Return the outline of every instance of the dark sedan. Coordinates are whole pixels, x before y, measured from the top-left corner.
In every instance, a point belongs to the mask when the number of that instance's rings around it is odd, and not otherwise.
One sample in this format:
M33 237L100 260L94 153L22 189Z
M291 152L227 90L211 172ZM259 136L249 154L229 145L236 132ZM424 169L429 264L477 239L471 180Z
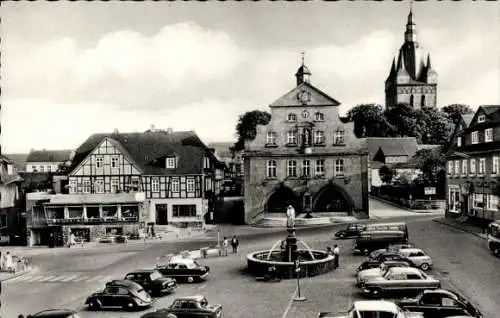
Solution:
M415 298L404 299L399 301L398 304L400 307L411 311L424 313L424 318L439 318L444 317L469 315L472 317L481 318L483 317L480 311L476 308L468 301L460 295L452 291L443 289L435 289L433 290L426 290L421 293Z
M148 307L153 304L153 300L150 295L146 292L142 286L131 281L126 281L120 280L115 284L112 282L107 283L105 289L97 292L88 297L85 303L88 307L89 310L97 310L103 308L121 308L129 310L134 310L140 308Z
M188 296L176 299L169 307L157 310L157 312L168 314L173 314L179 318L195 318L199 317L208 318L218 318L222 317L223 311L222 306L218 304L208 304L207 300L204 296L200 295L195 295L193 296Z
M198 282L206 279L210 270L208 266L201 265L195 260L188 258L174 258L169 261L169 264L157 265L156 269L163 275L174 279L178 282L186 282L191 283L196 281Z
M340 239L347 238L358 237L363 230L365 230L366 226L366 225L355 223L349 223L351 224L347 224L346 228L338 231L335 233L335 237Z
M136 270L138 271L131 272L125 275L125 280L129 280L135 282L143 287L146 291L152 295L156 296L161 295L165 293L171 293L176 287L177 289L177 284L175 280L171 278L165 277L157 270Z
M27 318L34 318L38 317L51 318L78 318L80 317L76 311L69 309L47 309L32 315L28 315Z
M406 262L409 266L414 267L414 265L412 261L404 256L396 252L385 252L379 255L378 255L376 259L368 259L358 266L357 271L365 270L367 269L379 267L381 263L388 261L391 261Z

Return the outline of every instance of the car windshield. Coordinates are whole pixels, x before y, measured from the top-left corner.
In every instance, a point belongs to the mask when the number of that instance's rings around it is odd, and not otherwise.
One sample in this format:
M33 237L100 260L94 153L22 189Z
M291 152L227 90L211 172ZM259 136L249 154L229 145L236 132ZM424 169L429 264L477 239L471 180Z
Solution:
M397 317L397 313L390 312L377 310L378 311L358 311L358 317L361 318L395 318Z
M155 280L160 278L163 276L157 271L155 271L151 273L150 276L151 280Z

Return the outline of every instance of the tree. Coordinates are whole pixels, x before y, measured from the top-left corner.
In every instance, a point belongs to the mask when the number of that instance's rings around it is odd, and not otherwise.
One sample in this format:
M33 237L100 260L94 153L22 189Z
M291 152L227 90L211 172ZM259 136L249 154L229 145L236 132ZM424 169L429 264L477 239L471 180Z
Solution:
M419 141L421 138L422 126L417 123L420 121L422 125L423 121L421 119L421 114L410 106L405 104L401 104L384 112L384 114L387 120L393 128L393 135L396 137L416 137Z
M381 179L382 182L386 184L390 184L396 173L395 172L392 168L389 167L384 165L379 170L379 175Z
M430 108L421 110L423 116L422 117L425 121L425 129L424 133L421 137L421 142L424 144L444 144L448 142L451 135L453 131L453 122L450 118L446 113L440 112L432 108Z
M240 116L238 122L236 126L236 132L238 139L234 146L234 151L243 150L244 148L244 144L245 140L253 140L256 136L256 129L257 125L264 125L268 124L271 118L270 114L264 111L255 110L247 112Z
M474 112L470 106L465 104L453 104L445 106L442 108L442 112L446 114L452 121L452 122L456 124L462 115L469 114L473 114Z
M354 122L354 132L358 138L371 137L386 137L391 135L392 128L384 116L382 105L374 104L360 104L349 110L347 114L348 120Z
M428 148L417 151L414 157L417 163L417 168L421 170L423 174L423 179L431 182L432 183L438 183L439 172L445 170L446 161L444 156L441 152L439 148L433 149Z

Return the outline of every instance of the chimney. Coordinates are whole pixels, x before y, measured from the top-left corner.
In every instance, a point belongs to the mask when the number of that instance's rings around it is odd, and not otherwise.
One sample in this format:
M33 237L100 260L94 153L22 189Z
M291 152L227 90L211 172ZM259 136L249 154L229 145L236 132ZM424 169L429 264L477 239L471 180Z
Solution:
M167 132L168 134L172 134L173 132L173 130L170 126L168 129L167 127Z

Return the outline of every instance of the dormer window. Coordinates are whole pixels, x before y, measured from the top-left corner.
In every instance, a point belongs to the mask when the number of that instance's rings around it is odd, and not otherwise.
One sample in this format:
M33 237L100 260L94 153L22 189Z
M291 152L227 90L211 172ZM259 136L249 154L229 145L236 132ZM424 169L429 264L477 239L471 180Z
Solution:
M480 123L486 122L485 121L485 115L479 115L478 118L477 122Z
M288 113L287 120L287 121L292 122L293 122L297 121L297 117L296 114L292 113L290 113L289 115Z
M167 157L166 160L166 168L168 169L172 169L176 168L176 157Z
M315 115L315 121L324 121L324 114L320 112L316 112Z

